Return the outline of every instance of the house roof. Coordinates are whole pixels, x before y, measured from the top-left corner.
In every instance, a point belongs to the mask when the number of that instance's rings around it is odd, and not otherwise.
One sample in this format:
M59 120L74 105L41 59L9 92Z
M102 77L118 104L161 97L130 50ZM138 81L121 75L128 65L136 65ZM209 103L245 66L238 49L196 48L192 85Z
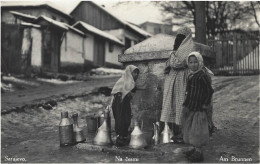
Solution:
M60 28L66 31L71 30L75 32L80 35L85 36L85 34L81 31L65 23L57 21L45 16L41 16L37 18L35 22L40 22L38 21L44 20L54 25L55 26Z
M119 18L113 14L103 7L99 5L92 1L87 1L90 3L91 3L105 12L109 15L116 19L117 20L124 25L143 36L148 37L152 36L151 34L138 27L131 24L126 21L123 20ZM71 15L72 11L73 13L75 9L83 3L81 2L85 2L83 1L81 1L70 13Z
M19 12L14 11L10 11L10 13L14 14L12 15L23 17L34 20L38 18L37 17L27 14L26 14Z
M34 1L2 1L1 3L1 7L2 9L6 9L23 8L28 8L32 7L34 8L43 7L48 8L66 17L70 19L72 19L71 15L68 14L62 11L62 9L61 9L50 2Z
M10 11L10 13L14 15L14 17L15 17L23 21L28 22L32 22L36 20L37 18L37 17L30 15L18 12L14 11Z
M153 21L146 21L140 24L140 26L144 25L145 24L155 24L162 25L173 26L168 23L160 22L161 21L157 21L151 20Z
M39 28L42 26L36 24L23 22L22 21L21 25L30 27Z
M40 16L40 18L39 16L35 22L40 22L38 21L44 20L54 25L55 26L56 26L64 30L68 30L69 28L61 22L56 21L48 17L44 16Z
M100 30L101 29L99 29L84 22L80 21L76 22L73 26L74 27L81 25L83 27L88 31L95 34L107 39L116 43L121 44L119 45L124 45L123 42L122 43L119 39L112 35Z

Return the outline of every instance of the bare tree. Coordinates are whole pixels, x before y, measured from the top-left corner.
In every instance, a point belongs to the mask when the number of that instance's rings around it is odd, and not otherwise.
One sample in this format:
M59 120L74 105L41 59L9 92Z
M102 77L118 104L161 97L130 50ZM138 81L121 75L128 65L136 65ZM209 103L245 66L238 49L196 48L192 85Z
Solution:
M259 2L249 2L249 4L241 1L206 1L205 9L206 13L205 12L206 17L207 35L209 37L214 37L218 33L226 30L231 29L235 26L237 22L245 21L246 22L248 18L254 16L257 24L260 24L257 20L257 13L260 9L255 5L259 5ZM173 25L180 25L193 23L196 27L196 22L195 5L194 1L158 1L154 4L158 5L165 16L165 22L170 23ZM182 21L176 23L176 19L182 19Z
M254 18L258 26L260 27L260 22L258 20L259 14L257 14L257 11L260 11L260 2L258 1L251 1L250 4L252 9L250 15L251 13Z

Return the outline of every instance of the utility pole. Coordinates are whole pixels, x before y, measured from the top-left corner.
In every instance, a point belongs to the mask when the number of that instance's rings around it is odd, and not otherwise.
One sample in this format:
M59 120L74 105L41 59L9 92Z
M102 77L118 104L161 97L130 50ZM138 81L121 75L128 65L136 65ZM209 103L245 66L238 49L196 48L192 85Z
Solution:
M193 2L195 3L195 19L196 17L195 24L196 22L195 29L195 38L196 42L204 44L206 44L206 24L205 7L205 1L197 1Z

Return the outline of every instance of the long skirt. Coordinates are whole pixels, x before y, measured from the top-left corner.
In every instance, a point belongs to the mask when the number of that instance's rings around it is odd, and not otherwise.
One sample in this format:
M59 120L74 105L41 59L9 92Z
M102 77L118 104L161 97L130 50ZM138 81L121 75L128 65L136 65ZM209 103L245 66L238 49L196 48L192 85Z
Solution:
M188 108L184 108L183 113L182 123L183 125L183 139L185 143L190 144L196 147L200 147L203 146L207 144L209 140L209 131L207 115L205 111L189 111L189 109Z
M114 97L112 104L112 109L115 121L115 130L116 134L123 137L127 137L128 135L128 129L131 123L131 109L129 96L125 96L125 97L122 102L121 99L121 94L117 93L119 94L115 94Z
M161 114L160 121L164 122L168 122L175 123L180 126L181 122L182 107L185 97L187 79L189 71L188 69L184 69L179 71L171 70L170 72L165 78L163 96L163 101Z

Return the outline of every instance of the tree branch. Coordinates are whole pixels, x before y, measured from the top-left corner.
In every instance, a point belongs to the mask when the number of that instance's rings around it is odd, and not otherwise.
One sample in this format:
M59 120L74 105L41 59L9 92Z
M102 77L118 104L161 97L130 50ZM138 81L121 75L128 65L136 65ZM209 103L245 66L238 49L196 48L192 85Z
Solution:
M253 15L255 19L255 20L259 27L260 27L260 24L257 18L256 12L254 6L253 2L250 2L252 9L254 14Z

